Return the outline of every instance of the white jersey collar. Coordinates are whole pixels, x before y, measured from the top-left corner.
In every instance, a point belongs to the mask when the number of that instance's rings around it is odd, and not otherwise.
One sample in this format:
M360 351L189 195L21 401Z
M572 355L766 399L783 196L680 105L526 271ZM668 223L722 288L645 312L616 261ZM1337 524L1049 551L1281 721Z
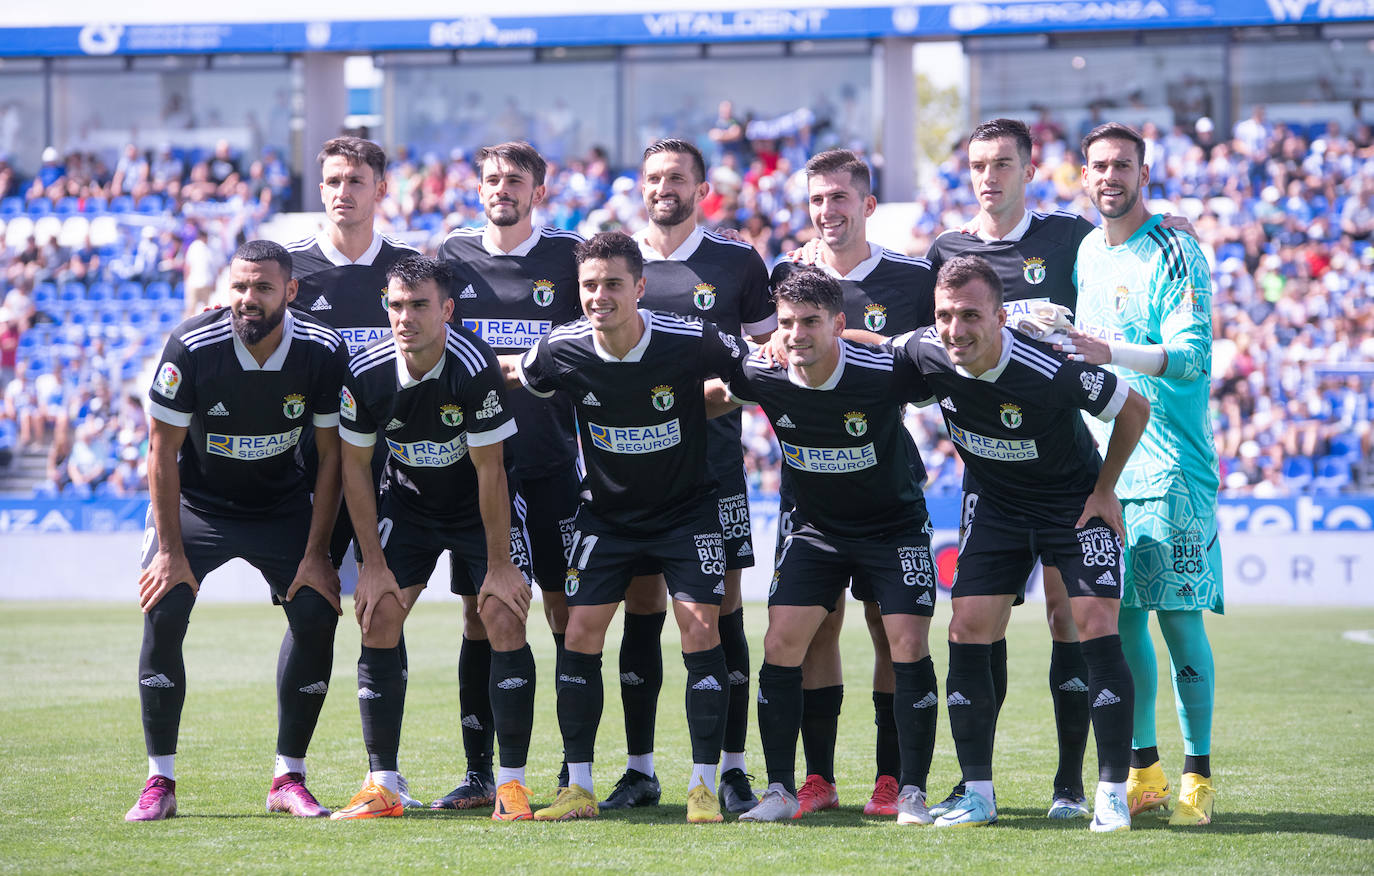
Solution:
M609 352L600 343L594 330L592 334L594 349L599 358L606 362L615 363L636 363L641 361L652 336L653 318L651 311L643 309L638 309L637 314L640 319L644 329L642 337L627 353L623 358L618 357Z
M691 257L704 239L706 230L698 224L693 231L673 253L665 255L660 253L647 243L647 228L635 233L634 238L640 247L642 255L645 261L684 261Z
M976 220L967 224L962 230L977 237L985 242L1004 241L1020 241L1028 229L1031 221L1031 213L1028 209L1016 226L1006 235L1000 238L991 237L982 233Z
M324 231L319 232L316 237L317 244L326 258L336 266L360 265L371 266L380 250L383 242L383 237L374 230L371 244L365 252L355 261L351 261L333 245Z
M413 387L426 380L437 379L442 372L447 358L447 342L455 332L451 327L446 325L445 348L436 365L425 374L418 379L411 377L405 361L405 357L393 337L390 342L397 348L395 357L398 383L402 389Z
M539 226L534 227L531 236L517 246L509 252L503 251L494 241L491 230L493 226L489 223L484 229L481 238L483 246L487 253L494 256L527 256L542 237L542 230Z
M281 324L282 336L277 347L264 363L259 365L236 331L231 332L235 354L240 365L244 371L281 371L290 348L295 322L291 309L287 307ZM232 327L232 310L225 308L227 313Z
M955 371L962 377L991 383L997 381L1005 370L1011 357L1012 347L1015 340L1008 328L1003 327L1000 332L1002 344L1001 352L998 363L992 368L979 375L974 375L961 366L955 365Z
M882 258L884 249L881 245L868 241L869 257L862 261L846 274L840 274L838 270L818 258L816 265L829 275L837 279L860 282L866 279L877 266Z
M790 383L801 388L819 391L826 391L833 390L838 384L843 375L847 358L846 345L842 339L839 343L839 352L837 364L832 373L821 385L815 386L809 385L799 370L789 365L787 369L787 375Z

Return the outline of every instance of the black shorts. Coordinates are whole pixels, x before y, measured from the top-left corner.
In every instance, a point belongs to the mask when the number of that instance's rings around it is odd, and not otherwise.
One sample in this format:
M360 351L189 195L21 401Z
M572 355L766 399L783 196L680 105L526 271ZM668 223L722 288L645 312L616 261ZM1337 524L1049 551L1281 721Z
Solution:
M742 464L732 470L732 474L720 476L717 488L718 510L724 543L727 571L754 567L754 553L752 543L752 524L748 499L747 479Z
M951 593L952 598L974 595L1013 595L1022 601L1027 580L1037 560L1059 569L1069 597L1087 596L1120 599L1122 590L1122 551L1119 537L1099 518L1093 518L1080 530L1070 526L1034 528L1008 520L984 502L974 505L961 534L959 555Z
M783 543L770 588L768 605L821 606L832 612L836 609L850 580L856 596L861 589L868 594L864 601L876 601L882 614L908 614L931 617L934 611L937 578L931 553L931 530L927 521L925 527L864 540L848 539L824 533L807 523L797 523Z
M664 574L670 596L675 601L719 605L724 595L725 556L716 503L709 499L703 502L693 520L669 532L650 538L629 537L616 527L602 522L584 512L579 512L564 589L569 606L613 604L623 600L630 578L648 566L654 566Z
M288 515L257 518L226 517L198 512L181 505L180 520L183 548L192 572L198 582L203 582L206 575L235 558L243 559L262 573L270 588L273 603L280 604L294 580L308 540L312 511L309 506ZM146 569L151 563L159 544L150 506L147 514L141 568Z
M432 575L442 551L450 551L450 588L453 593L465 596L476 596L486 573L487 561L485 532L481 522L466 526L439 526L416 520L412 514L390 498L390 493L383 495L378 511L378 530L387 564L401 588L424 586ZM510 559L527 578L531 575L528 542L517 504L512 510Z
M558 591L562 590L568 563L568 553L575 528L574 522L579 504L580 480L575 466L570 465L562 471L537 479L521 478L519 491L526 504L525 515L535 579L543 591Z

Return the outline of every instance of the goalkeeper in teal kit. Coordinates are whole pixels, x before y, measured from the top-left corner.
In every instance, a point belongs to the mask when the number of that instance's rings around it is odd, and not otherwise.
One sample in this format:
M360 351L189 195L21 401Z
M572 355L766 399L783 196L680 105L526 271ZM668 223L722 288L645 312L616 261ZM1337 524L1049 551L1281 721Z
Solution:
M1073 358L1095 364L1109 364L1151 403L1152 418L1117 485L1127 531L1124 592L1119 623L1123 647L1136 684L1132 761L1127 791L1131 815L1167 808L1172 795L1156 747L1155 711L1157 668L1148 626L1149 612L1155 612L1169 651L1177 709L1185 745L1184 772L1170 824L1203 825L1211 822L1215 794L1210 775L1210 735L1215 685L1212 653L1203 624L1203 611L1223 612L1222 567L1215 520L1219 477L1208 406L1211 371L1211 285L1208 265L1195 239L1163 227L1140 198L1149 180L1142 137L1123 125L1108 122L1083 138L1085 189L1103 217L1103 226L1083 239L1076 262L1078 297L1077 330L1059 347ZM1111 426L1090 421L1104 447Z

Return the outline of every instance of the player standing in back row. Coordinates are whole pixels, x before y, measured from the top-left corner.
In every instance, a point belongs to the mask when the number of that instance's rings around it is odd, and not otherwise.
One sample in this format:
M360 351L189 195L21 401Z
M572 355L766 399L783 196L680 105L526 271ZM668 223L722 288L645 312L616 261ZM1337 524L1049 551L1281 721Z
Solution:
M479 149L475 160L486 227L456 229L446 237L438 255L458 270L456 318L500 355L521 355L554 327L580 317L573 247L582 239L573 232L534 226L533 211L544 202L546 162L529 143L511 142ZM520 430L506 442L506 453L524 500L534 573L543 594L544 611L555 641L555 669L563 648L568 613L562 585L578 501L577 438L572 402L562 394L546 399L518 391L508 399ZM494 802L492 704L486 692L492 654L474 595L464 595L464 630L458 665L463 743L467 759L465 779L430 808L469 808ZM567 786L564 774L557 786Z
M1168 806L1171 790L1158 758L1155 712L1157 671L1148 615L1154 611L1168 647L1178 716L1185 743L1183 774L1172 825L1205 825L1211 822L1215 795L1209 766L1215 685L1214 663L1202 612L1224 610L1222 570L1216 515L1219 475L1209 413L1212 331L1210 270L1196 241L1162 225L1141 199L1150 180L1142 137L1124 125L1109 122L1084 137L1083 185L1103 218L1103 227L1083 241L1078 257L1079 323L1085 333L1072 336L1074 355L1092 363L1108 363L1150 401L1156 414L1118 484L1126 525L1125 591L1121 612L1121 639L1138 688L1128 797L1133 814Z
M643 197L651 224L635 236L644 260L645 308L711 321L729 335L744 334L761 343L776 326L766 267L753 247L708 231L697 224L697 204L709 193L704 160L698 148L683 140L667 139L652 143L644 152L641 168ZM721 606L720 633L729 675L729 701L719 798L727 812L744 812L757 801L747 779L744 754L748 723L750 668L740 589L741 570L754 564L741 435L741 415L736 412L709 422L707 460L718 483L719 507L726 552L725 595ZM666 613L666 595L658 568L651 563L639 570L626 595L626 616L620 654L621 696L624 708L627 750L627 769L602 808L615 809L656 804L660 792L653 765L655 717L663 673L660 636Z

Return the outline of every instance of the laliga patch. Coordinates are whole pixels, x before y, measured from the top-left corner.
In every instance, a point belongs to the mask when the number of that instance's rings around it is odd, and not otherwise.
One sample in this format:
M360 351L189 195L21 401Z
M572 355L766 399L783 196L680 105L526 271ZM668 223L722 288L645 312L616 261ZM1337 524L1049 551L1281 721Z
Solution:
M357 405L356 401L347 387L342 387L340 398L340 413L343 418L350 420L356 421L357 413Z
M182 375L178 368L171 362L165 362L159 370L154 382L154 389L167 398L174 399L183 380Z

